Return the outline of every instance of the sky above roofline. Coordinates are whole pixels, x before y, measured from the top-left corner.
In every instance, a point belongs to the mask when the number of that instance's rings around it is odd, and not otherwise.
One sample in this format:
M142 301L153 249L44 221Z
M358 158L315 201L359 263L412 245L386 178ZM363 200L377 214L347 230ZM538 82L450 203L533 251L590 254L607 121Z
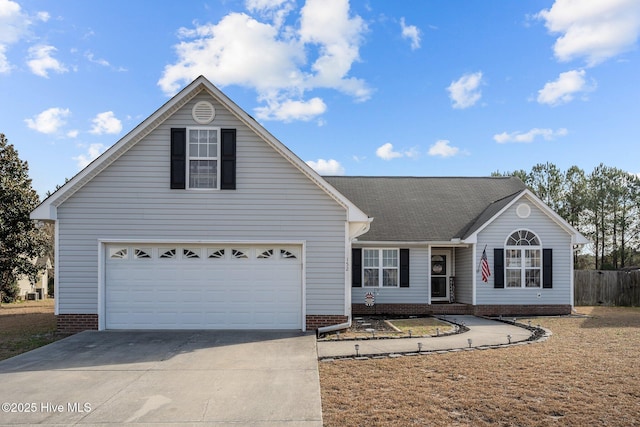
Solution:
M433 175L484 176L496 170L530 169L535 163L553 162L566 171L574 163L588 172L601 162L638 174L636 141L640 123L640 73L638 47L640 28L640 2L633 0L584 1L568 0L518 2L457 0L452 2L313 0L232 0L160 3L149 1L86 1L0 0L0 130L27 160L36 190L42 195L63 183L121 138L198 75L204 75L319 173L331 175Z

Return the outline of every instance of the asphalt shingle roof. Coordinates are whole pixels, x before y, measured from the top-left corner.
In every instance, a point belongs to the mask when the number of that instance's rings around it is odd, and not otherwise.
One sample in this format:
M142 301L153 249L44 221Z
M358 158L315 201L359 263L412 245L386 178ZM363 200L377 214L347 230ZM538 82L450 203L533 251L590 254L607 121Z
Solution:
M337 176L324 178L363 211L374 218L369 231L357 239L372 241L449 241L454 238L463 238L471 234L512 200L527 187L516 177L359 177Z

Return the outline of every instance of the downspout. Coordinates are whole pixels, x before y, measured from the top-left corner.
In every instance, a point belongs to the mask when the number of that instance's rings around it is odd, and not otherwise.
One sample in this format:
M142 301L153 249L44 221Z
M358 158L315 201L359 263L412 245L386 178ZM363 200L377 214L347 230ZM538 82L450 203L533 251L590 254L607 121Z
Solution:
M339 330L350 328L352 324L352 319L350 314L348 317L348 321L344 323L327 326L318 328L316 331L316 335L318 336L325 333L334 331Z
M345 270L345 303L350 303L350 293L347 298L346 292L350 292L351 286L350 263L351 242L357 237L369 231L370 225L374 218L370 218L365 222L347 222L345 225L346 230L345 247L345 259L347 266ZM329 332L350 328L352 324L352 319L350 307L345 307L347 314L347 322L316 328L316 336Z

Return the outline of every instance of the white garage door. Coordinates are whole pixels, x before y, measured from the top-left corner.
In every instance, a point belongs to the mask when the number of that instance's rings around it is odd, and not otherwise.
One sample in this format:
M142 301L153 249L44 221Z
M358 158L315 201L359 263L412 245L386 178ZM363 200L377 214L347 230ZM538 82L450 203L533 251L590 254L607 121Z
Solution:
M300 246L266 245L122 245L111 244L106 246L105 309L107 329L302 329L302 253Z

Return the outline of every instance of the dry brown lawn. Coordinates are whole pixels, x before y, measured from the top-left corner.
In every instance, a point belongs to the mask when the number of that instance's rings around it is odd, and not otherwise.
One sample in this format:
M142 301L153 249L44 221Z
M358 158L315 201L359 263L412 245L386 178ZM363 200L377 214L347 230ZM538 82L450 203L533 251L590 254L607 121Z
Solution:
M347 360L319 363L324 421L326 426L561 426L640 426L640 308L581 307L577 310L592 317L540 317L533 321L552 331L554 335L545 342L530 345L491 350L361 361Z
M68 335L56 334L56 320L54 314L54 299L47 299L39 301L27 301L0 305L0 361L48 344Z

